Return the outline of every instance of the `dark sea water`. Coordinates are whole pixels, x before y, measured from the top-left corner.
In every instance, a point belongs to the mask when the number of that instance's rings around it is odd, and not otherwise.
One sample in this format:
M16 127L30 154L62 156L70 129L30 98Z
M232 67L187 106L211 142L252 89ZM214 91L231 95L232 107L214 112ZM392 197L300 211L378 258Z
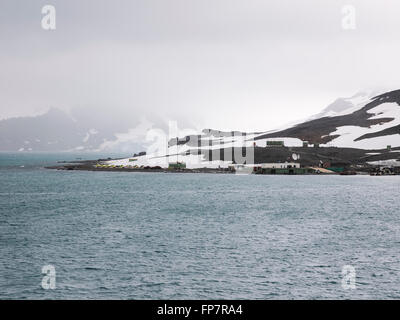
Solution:
M379 299L400 298L400 177L338 176L245 176L210 174L180 174L58 171L43 169L44 165L60 160L73 159L78 155L62 154L18 154L0 153L0 299L274 299ZM56 289L44 290L41 285L44 265L54 265L56 272ZM356 269L356 289L342 288L342 267L349 264Z

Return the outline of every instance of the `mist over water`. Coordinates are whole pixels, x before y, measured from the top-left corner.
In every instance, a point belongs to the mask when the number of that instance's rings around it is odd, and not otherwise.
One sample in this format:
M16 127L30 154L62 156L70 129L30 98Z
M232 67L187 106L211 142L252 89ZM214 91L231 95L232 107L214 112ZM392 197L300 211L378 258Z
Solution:
M377 299L400 298L400 264L399 260L400 228L398 215L400 208L399 194L400 176L386 177L354 176L245 176L210 174L184 174L64 171L47 170L42 166L66 159L66 155L0 154L0 298L23 299L286 299ZM56 270L56 290L44 290L41 286L43 265L53 265ZM352 265L356 271L356 290L345 290L342 286L342 267Z

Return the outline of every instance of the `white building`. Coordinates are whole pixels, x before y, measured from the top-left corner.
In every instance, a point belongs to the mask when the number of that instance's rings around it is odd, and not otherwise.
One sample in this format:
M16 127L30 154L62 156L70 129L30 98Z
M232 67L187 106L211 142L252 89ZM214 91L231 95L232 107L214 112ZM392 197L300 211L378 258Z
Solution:
M289 168L300 168L300 163L290 162L287 162L283 163L264 163L256 165L264 169L269 168L276 169L280 168L284 169Z

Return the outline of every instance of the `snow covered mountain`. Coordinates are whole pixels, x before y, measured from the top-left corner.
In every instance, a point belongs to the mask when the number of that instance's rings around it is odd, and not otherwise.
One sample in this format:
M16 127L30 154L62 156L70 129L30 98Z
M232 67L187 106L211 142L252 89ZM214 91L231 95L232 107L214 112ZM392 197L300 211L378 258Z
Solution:
M359 92L351 97L349 98L339 98L329 105L319 113L311 117L309 120L314 120L320 118L327 117L331 117L349 114L355 111L360 109L370 102L374 97L379 95L380 93L376 91L370 92Z
M0 121L0 152L5 151L14 152L18 151L35 152L94 151L121 152L136 149L141 149L143 146L132 139L116 143L119 132L129 134L131 129L135 124L134 120L126 119L121 116L117 115L112 119L90 113L78 112L72 115L56 108L50 108L46 113L39 115L5 119Z
M400 147L400 90L396 90L377 95L373 93L360 93L350 98L340 98L316 115L307 121L282 130L276 130L257 133L225 132L209 129L205 129L199 138L211 141L213 145L229 144L233 140L239 144L245 141L250 142L254 141L257 146L265 146L267 141L280 140L284 141L286 146L300 147L305 141L311 144L317 144L324 146L370 149L383 149L390 145L394 147ZM190 141L189 136L182 140ZM175 144L171 139L171 145Z
M363 149L381 149L386 148L388 144L394 147L400 147L400 89L375 96L371 96L367 94L359 94L348 99L339 99L310 120L287 129L269 134L262 135L256 139L262 139L276 137L288 137L297 138L303 141L338 147L358 148Z
M289 156L283 152L266 148L267 142L283 140L286 147L299 149L286 151L303 153L303 159L308 156L310 163L319 157L322 151L329 153L328 158L340 151L341 156L336 155L336 160L342 159L348 161L355 159L374 161L393 159L400 159L400 90L381 93L359 93L349 98L339 98L318 114L303 122L287 126L282 129L260 132L221 131L212 129L204 129L201 133L177 137L167 137L164 132L160 139L159 131L167 131L152 128L151 123L145 123L132 131L132 122L112 119L95 120L92 115L86 117L80 116L74 118L54 108L42 116L9 119L0 121L0 151L44 151L101 150L124 147L123 151L135 152L143 150L147 147L147 155L134 158L135 165L166 166L172 161L185 161L189 167L202 167L225 166L231 163L224 155L218 156L230 148L254 147L255 161L281 161ZM301 149L306 141L309 146L317 145L321 146L318 156ZM130 164L129 159L119 160L118 164ZM356 150L345 156L346 148ZM387 145L391 145L391 150L386 153ZM337 148L329 152L328 148Z
M235 132L226 132L210 129L204 129L200 134L171 139L165 148L166 152L150 153L143 157L139 157L134 160L136 165L163 166L172 161L185 161L189 167L204 167L206 162L208 167L224 166L232 162L224 161L223 157L213 157L212 154L221 153L228 148L255 147L256 163L266 159L273 160L286 159L287 155L279 151L270 152L265 148L268 141L284 141L285 146L292 148L291 151L301 152L305 142L311 146L326 147L318 149L326 151L325 158L338 161L367 160L372 161L394 159L400 159L400 90L396 90L377 95L370 93L360 93L350 98L342 98L337 100L318 114L307 121L281 130L268 131L255 133ZM309 156L310 162L316 160L324 152L319 150L319 155L305 152L304 156ZM112 163L118 165L127 165L130 159L122 159ZM213 161L208 161L216 158L223 160ZM391 150L386 150L390 144ZM280 157L276 154L280 152Z

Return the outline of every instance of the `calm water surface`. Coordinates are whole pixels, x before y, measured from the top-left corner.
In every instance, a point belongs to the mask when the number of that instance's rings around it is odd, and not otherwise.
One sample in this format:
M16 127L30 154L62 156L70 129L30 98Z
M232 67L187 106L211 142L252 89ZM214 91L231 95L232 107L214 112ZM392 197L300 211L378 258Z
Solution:
M75 157L64 154L0 154L0 299L7 299L237 299L374 299L400 298L400 177L338 176L245 176L210 174L178 174L58 171L43 169L44 164ZM43 266L50 264L56 268L56 290L44 290L41 286ZM356 290L342 289L342 268L345 264L356 268Z

